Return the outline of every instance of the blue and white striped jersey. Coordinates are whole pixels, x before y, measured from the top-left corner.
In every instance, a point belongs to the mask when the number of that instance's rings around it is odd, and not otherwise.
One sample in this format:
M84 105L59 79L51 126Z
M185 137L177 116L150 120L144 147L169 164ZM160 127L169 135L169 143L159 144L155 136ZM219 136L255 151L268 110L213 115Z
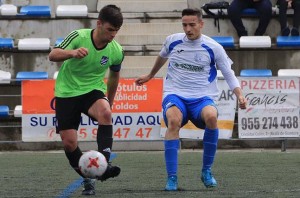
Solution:
M237 87L239 87L239 83L231 68L232 60L230 59L221 45L209 37L202 34L200 38L196 40L189 40L184 33L177 33L167 37L159 54L161 57L170 59L167 71L167 75L164 82L164 97L169 94L174 94L186 98L200 98L206 96L216 99L218 97L219 91L217 85L217 67L220 69L229 86L232 90Z

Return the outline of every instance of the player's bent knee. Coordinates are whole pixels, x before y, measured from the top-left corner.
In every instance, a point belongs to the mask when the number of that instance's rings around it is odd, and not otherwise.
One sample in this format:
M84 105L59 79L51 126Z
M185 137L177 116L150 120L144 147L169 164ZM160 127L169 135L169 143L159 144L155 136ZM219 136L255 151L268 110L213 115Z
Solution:
M69 140L66 139L62 141L64 146L64 149L69 152L73 152L77 147L78 146L77 141Z
M97 113L96 117L97 115L96 120L99 121L97 122L105 125L110 124L111 124L112 120L112 114L110 110L105 110L105 111Z
M209 117L205 119L205 121L206 127L212 129L217 128L217 117L215 116L209 116Z
M171 117L169 118L168 119L168 128L180 128L181 124L181 120L175 117Z

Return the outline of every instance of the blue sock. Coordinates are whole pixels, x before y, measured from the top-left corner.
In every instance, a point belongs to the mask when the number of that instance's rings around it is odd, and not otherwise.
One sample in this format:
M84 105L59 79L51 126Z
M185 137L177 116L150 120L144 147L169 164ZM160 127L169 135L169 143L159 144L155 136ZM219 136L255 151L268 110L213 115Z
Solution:
M177 172L178 156L179 143L179 139L174 139L176 140L166 140L164 141L165 151L165 160L167 173L168 177L171 176L177 176Z
M215 153L216 155L217 145L218 139L219 129L210 129L206 128L204 133L203 142L203 165L202 170L206 169L210 169L214 161Z

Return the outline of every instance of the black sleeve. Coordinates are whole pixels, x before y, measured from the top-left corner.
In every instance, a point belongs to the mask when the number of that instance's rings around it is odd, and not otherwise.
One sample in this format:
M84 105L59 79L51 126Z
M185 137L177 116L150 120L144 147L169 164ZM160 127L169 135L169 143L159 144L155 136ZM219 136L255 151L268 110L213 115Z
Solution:
M117 65L114 65L110 66L110 70L115 72L119 72L121 69L121 64Z
M111 65L110 68L111 71L118 72L121 70L121 63L123 62L125 55L124 57L124 52L122 49L122 59L120 63L115 65Z

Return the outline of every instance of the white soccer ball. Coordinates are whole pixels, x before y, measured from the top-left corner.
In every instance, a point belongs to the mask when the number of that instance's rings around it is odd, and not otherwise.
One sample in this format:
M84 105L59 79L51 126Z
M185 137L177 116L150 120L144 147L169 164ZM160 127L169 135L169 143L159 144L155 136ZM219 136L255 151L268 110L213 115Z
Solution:
M104 172L106 171L108 163L104 155L103 154L99 152L94 150L90 150L90 151L85 152L81 157L79 161L79 167L81 172L85 177L94 179L103 175Z

